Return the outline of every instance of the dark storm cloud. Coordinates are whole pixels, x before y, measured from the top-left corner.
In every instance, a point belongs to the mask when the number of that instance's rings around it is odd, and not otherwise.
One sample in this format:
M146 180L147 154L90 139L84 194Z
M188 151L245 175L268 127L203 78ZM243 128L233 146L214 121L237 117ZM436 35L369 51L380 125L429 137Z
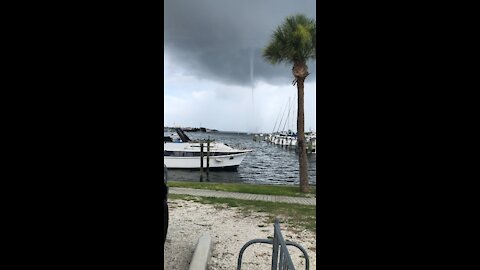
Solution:
M291 66L282 64L274 66L265 61L261 56L262 50L267 44L273 31L288 16L301 13L311 18L316 18L315 11L316 4L315 0L205 0L165 0L164 9L165 22L164 27L164 44L168 53L172 55L175 62L196 76L232 84L248 86L251 82L250 75L250 64L252 52L254 56L254 75L255 81L261 79L273 84L282 83L292 80ZM309 64L311 74L308 80L313 81L315 76L315 63Z

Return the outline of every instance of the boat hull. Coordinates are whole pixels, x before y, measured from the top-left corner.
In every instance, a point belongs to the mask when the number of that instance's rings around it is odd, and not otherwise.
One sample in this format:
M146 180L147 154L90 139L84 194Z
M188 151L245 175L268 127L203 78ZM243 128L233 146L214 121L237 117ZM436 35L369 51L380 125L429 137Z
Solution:
M209 156L209 168L214 170L217 169L236 169L244 159L247 153L240 153L236 154L219 156ZM168 156L164 156L164 164L170 169L199 169L201 164L200 157L188 157ZM207 158L205 155L203 158L203 167L206 168L207 166Z

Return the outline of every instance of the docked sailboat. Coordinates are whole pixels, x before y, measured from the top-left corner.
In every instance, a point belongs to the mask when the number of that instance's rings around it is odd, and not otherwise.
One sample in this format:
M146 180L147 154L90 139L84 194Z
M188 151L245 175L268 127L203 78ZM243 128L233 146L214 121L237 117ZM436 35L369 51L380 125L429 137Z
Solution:
M236 169L241 163L247 154L253 150L241 149L236 149L231 147L224 143L211 141L208 156L207 155L207 144L204 142L203 153L201 147L201 142L191 140L180 128L176 128L176 132L179 136L164 136L164 164L170 169L196 169L201 167L201 156L203 156L203 166L206 167L208 157L210 169Z

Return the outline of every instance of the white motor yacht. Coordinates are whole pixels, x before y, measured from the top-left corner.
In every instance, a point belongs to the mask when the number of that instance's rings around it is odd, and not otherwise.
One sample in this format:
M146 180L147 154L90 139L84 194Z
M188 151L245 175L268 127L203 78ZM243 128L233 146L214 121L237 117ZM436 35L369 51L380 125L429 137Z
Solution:
M170 169L199 169L201 165L201 146L199 141L192 141L181 129L177 128L176 131L180 139L175 139L169 136L164 137L164 164ZM207 157L209 160L209 169L236 169L251 150L243 149L235 149L223 143L212 141L210 143L210 148L208 158L207 155L207 143L203 143L203 167L207 168Z

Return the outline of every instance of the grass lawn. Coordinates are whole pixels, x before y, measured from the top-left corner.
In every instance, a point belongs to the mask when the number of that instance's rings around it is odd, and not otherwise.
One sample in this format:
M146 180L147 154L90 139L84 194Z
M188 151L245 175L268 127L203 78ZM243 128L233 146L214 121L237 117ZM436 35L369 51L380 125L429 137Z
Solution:
M180 199L193 201L205 204L213 204L219 208L228 208L237 207L243 214L248 215L253 212L265 212L269 217L269 223L273 225L275 217L279 217L281 223L288 223L294 231L299 231L305 229L316 233L316 206L282 203L277 202L255 201L243 200L228 198L198 197L189 195L172 194L168 195L170 200Z
M268 185L247 184L231 183L222 183L200 182L171 181L170 181L168 183L168 187L178 187L200 189L206 189L222 191L233 192L246 193L257 194L270 195L285 196L308 197L316 197L316 187L310 187L309 193L301 193L299 190L299 186L290 186Z

